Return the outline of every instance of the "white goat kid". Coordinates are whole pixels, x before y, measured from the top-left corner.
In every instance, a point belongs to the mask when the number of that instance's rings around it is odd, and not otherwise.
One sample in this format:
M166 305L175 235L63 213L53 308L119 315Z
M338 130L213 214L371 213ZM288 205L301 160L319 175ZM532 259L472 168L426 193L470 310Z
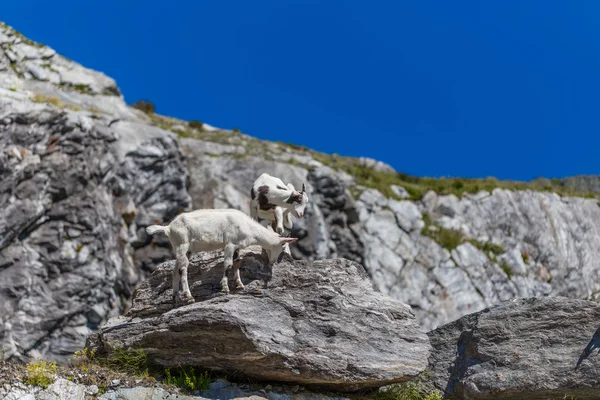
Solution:
M280 234L284 233L284 225L288 230L292 230L292 225L291 214L298 218L302 218L307 204L309 200L306 190L305 184L302 185L302 192L297 191L292 184L285 185L281 180L264 172L254 183L251 192L251 198L250 211L253 219L263 218L269 221L273 230Z
M184 303L190 303L194 301L188 285L187 272L189 262L187 254L202 251L211 251L224 249L224 272L221 282L222 292L229 292L227 272L233 265L234 251L253 245L259 245L266 250L270 264L276 262L285 245L298 239L295 238L283 238L240 211L233 209L205 209L179 214L168 226L153 225L146 228L146 232L151 235L161 232L166 234L176 255L177 264L173 270L173 299L176 304L182 302L179 290L180 280L182 288ZM239 276L239 264L234 268L236 287L241 289L245 288Z

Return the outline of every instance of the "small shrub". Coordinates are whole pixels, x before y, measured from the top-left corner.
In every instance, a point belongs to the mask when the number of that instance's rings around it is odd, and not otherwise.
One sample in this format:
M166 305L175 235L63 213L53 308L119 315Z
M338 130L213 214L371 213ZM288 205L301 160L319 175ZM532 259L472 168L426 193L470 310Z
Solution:
M57 370L57 366L55 363L46 361L31 361L27 366L27 375L26 384L34 386L39 386L45 388L49 386L54 380Z
M165 373L166 377L163 381L163 383L177 386L184 389L204 391L208 390L211 380L208 372L206 371L198 375L195 374L194 368L190 367L191 368L179 368L177 375L171 375L170 369L165 369Z
M149 101L145 100L140 100L138 101L132 105L132 107L142 111L147 114L150 115L154 114L155 110L155 108L154 104Z
M77 366L83 370L84 372L88 371L91 364L95 360L96 349L91 350L86 347L84 349L76 351L73 356L71 360L71 364Z
M202 131L204 130L204 126L203 122L193 120L188 123L188 124L190 128L196 129L200 131Z
M241 130L240 129L236 127L237 128L233 128L232 131L232 132L237 133L241 133Z

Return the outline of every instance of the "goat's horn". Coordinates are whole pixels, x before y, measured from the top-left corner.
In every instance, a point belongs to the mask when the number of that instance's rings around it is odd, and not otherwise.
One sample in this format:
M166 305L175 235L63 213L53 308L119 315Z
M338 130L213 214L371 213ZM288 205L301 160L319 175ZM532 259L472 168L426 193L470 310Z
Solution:
M306 191L306 187L304 182L302 185L302 192L305 192Z

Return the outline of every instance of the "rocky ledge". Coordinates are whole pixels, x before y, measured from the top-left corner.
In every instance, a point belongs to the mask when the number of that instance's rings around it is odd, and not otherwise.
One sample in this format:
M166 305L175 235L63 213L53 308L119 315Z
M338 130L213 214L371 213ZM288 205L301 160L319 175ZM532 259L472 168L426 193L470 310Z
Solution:
M171 304L171 272L175 262L164 262L136 292L132 309L124 316L111 319L99 332L89 338L88 345L100 355L109 354L117 348L142 348L150 361L164 367L194 366L264 381L277 381L342 391L348 391L405 381L418 375L426 368L430 347L427 337L419 328L409 307L375 291L362 265L343 259L313 261L295 261L286 256L272 268L267 266L266 257L253 250L240 255L242 279L247 289L227 295L219 294L219 284L223 263L219 253L196 254L191 260L189 281L196 303L178 308Z

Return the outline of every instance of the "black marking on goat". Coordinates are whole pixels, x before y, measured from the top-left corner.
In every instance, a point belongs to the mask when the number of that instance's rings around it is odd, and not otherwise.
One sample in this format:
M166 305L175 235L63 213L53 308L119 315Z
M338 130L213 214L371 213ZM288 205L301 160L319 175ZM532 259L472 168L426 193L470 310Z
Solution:
M297 193L299 194L292 194L286 201L286 203L291 204L295 202L296 203L300 204L302 201L302 193Z
M256 195L254 189L254 188L252 188L250 194L251 194L251 198L253 201L256 197Z
M268 197L267 199L267 195L269 191L269 187L265 185L258 187L259 195L258 193L258 198L259 208L264 211L270 210L275 208L277 206L275 205L270 203Z

